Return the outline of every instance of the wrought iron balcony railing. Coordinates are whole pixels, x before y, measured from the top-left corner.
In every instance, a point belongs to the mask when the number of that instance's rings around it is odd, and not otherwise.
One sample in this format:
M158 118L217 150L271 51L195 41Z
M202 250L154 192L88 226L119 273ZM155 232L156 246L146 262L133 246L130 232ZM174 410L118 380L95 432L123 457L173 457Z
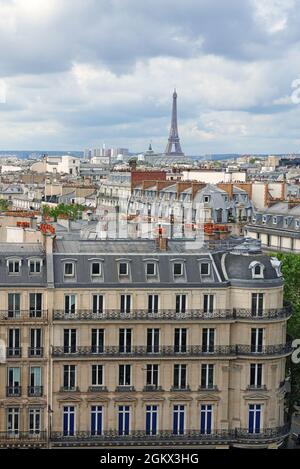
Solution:
M198 391L214 391L214 392L218 391L218 387L215 385L200 385L198 389Z
M88 389L89 392L97 393L102 392L108 392L108 390L106 386L90 386Z
M22 389L21 386L7 386L6 389L6 393L7 397L20 397L22 393Z
M33 310L27 309L29 310L4 310L0 311L0 321L4 320L13 322L16 321L42 321L46 320L48 315L48 311L46 310Z
M29 347L28 350L28 357L33 358L42 358L44 353L44 351L43 347L39 347L33 348L34 347Z
M6 349L7 357L8 358L21 358L22 354L22 348L18 347L9 347Z
M6 443L8 444L14 442L26 442L31 443L35 441L38 442L46 442L47 440L47 433L44 431L25 432L20 432L16 430L13 431L1 432L0 433L0 444Z
M218 320L237 320L241 319L254 320L266 320L287 319L291 314L291 308L289 307L274 309L265 309L255 312L250 309L217 309L210 311L206 311L199 309L188 310L177 312L173 309L169 309L153 311L145 310L132 310L129 312L123 312L119 310L78 310L71 312L60 310L55 310L53 314L53 319L58 321L60 320L77 321L100 320L145 320L149 321L156 320Z
M186 346L186 352L177 352L175 346L160 346L158 352L153 353L149 352L148 346L133 346L130 351L124 351L117 346L109 346L101 348L101 352L89 346L81 346L70 348L62 346L52 346L52 357L74 358L95 357L107 358L118 357L126 357L130 358L139 357L145 357L149 358L156 357L176 357L180 358L189 357L230 356L244 356L248 355L255 356L277 356L290 354L292 350L291 344L281 344L277 345L268 345L255 348L250 345L232 345L216 346L207 348L200 345Z
M43 396L43 386L28 386L28 396L31 397L39 397Z
M76 393L80 392L80 391L79 387L75 386L63 386L60 388L60 392L67 392Z
M255 390L255 391L259 390L263 391L267 391L267 386L265 385L248 385L247 387L247 391Z
M151 385L146 385L145 387L144 385L143 392L163 392L163 388L161 386Z
M134 386L128 385L120 385L116 387L116 392L134 392L135 390Z

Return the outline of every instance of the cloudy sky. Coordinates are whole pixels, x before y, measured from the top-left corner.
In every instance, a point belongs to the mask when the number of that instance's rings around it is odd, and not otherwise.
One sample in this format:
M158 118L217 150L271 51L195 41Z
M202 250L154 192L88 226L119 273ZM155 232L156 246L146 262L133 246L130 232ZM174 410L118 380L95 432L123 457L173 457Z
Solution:
M164 151L170 124L171 97L174 86L178 89L179 128L183 149L188 154L223 153L231 152L248 153L274 153L300 151L300 0L0 0L0 150L37 149L60 150L79 150L100 145L129 147L133 151L142 151L152 139L154 150Z

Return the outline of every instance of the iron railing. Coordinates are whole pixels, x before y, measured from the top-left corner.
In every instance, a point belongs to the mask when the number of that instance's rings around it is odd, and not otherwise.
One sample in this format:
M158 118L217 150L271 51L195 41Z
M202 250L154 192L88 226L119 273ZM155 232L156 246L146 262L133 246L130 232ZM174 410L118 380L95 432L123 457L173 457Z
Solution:
M4 310L0 311L0 321L4 320L13 322L16 321L42 321L46 320L48 315L48 311L46 310L33 310L27 309L29 310Z
M44 353L44 351L43 347L29 347L28 350L28 357L33 358L42 358Z
M44 431L36 432L38 431L32 432L20 432L15 430L15 431L0 432L0 443L7 443L5 444L13 443L17 443L26 442L30 443L35 442L46 442L47 440L47 433Z
M28 386L28 396L31 397L39 397L43 396L43 386Z
M21 397L22 391L22 387L20 386L7 386L6 389L6 393L7 397Z
M6 350L6 354L7 358L21 358L22 354L22 348L18 347L8 347Z

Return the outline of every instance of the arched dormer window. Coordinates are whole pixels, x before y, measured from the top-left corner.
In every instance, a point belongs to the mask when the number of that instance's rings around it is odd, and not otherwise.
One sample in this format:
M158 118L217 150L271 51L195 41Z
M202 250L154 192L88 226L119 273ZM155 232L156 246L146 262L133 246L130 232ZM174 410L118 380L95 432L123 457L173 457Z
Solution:
M260 279L264 278L264 274L265 266L261 263L257 261L254 261L249 265L249 269L251 269L253 279Z

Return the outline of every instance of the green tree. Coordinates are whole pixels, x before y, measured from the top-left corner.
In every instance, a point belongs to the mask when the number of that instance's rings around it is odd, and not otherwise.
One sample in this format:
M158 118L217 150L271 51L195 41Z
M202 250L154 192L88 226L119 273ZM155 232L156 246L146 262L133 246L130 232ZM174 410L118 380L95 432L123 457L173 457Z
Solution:
M8 201L4 199L0 199L0 211L5 212L3 211L8 211L9 209L9 203Z

